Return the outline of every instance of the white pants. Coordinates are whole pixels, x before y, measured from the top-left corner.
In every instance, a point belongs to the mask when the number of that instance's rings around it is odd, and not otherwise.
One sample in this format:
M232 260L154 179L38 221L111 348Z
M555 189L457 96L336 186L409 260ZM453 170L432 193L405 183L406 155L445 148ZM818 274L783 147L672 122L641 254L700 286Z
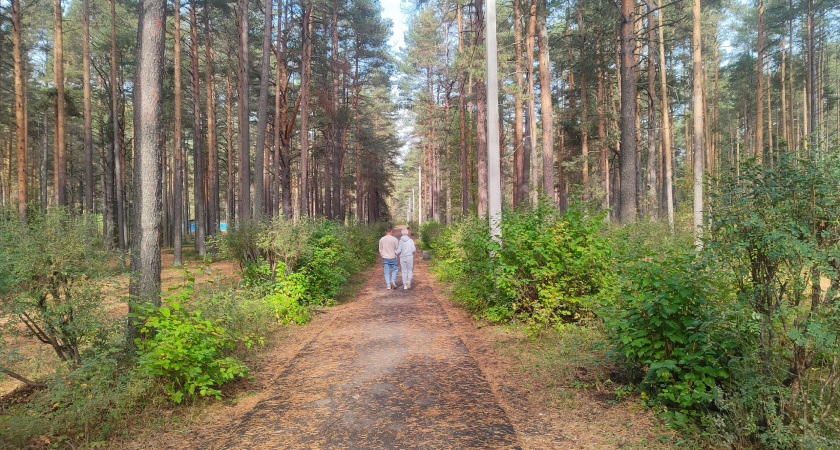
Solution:
M413 254L411 255L407 255L403 257L400 257L401 271L402 280L404 285L408 285L411 283L413 276Z

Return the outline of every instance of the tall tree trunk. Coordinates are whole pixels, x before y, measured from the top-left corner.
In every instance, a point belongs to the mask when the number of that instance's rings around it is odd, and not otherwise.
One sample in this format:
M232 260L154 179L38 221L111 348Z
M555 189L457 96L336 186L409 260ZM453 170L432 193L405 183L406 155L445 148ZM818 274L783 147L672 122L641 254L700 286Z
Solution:
M498 239L500 235L500 224L502 204L500 154L500 137L498 98L498 78L496 18L496 5L495 0L488 0L487 6L488 10L487 17L486 65L487 71L487 108L488 150L486 163L489 167L487 171L489 224L492 236ZM541 37L540 45L542 50L544 44ZM549 168L553 171L553 167Z
M458 3L457 10L458 44L459 64L458 70L459 98L460 164L461 166L461 204L462 214L465 219L468 215L469 192L468 179L467 142L466 141L466 108L465 89L466 85L464 71L460 64L464 57L463 7ZM418 198L422 197L422 192L418 191ZM422 203L418 200L418 205Z
M165 25L165 0L145 0L141 3L138 29L136 69L134 91L134 127L135 145L134 174L134 221L132 241L129 313L136 312L138 303L150 303L156 306L160 305L161 258L159 236L161 228L161 170L160 163L161 151L162 111ZM139 334L138 323L135 319L129 319L128 342L133 343L135 337Z
M302 31L301 80L300 94L301 100L301 155L300 194L299 207L301 216L308 215L309 203L308 168L309 136L309 96L311 72L311 56L312 46L311 25L312 3L305 5L302 20Z
M331 202L331 218L335 218L339 216L340 202L340 197L342 189L341 182L339 177L341 162L343 158L342 152L343 148L342 144L344 133L343 117L340 110L340 92L339 81L342 69L339 63L339 44L338 21L338 5L333 6L331 38L332 36L332 76L333 74L332 86L333 108L337 117L333 122L332 161L330 179L329 183L326 185L330 187L331 197L327 200Z
M488 197L487 172L488 168L487 153L488 138L487 133L487 94L484 80L478 76L475 83L476 99L477 152L478 172L478 189L477 193L478 197L478 216L482 219L487 213L488 209ZM484 46L483 25L484 21L483 4L483 0L476 0L476 12L474 25L475 33L475 45L476 49L480 49Z
M817 129L818 123L818 116L817 112L819 95L816 89L816 73L817 69L815 57L814 26L814 13L813 0L807 0L807 16L806 27L807 41L806 50L807 54L806 81L806 87L807 97L806 101L807 109L807 113L805 118L806 128L805 132L808 143L808 148L812 149L816 148L817 140L814 133Z
M782 139L789 148L790 142L789 142L787 113L786 96L787 98L786 87L786 47L785 34L781 33L781 74L780 78L781 90L781 107L780 111L781 117L781 133Z
M700 0L692 0L692 22L693 26L692 39L693 74L693 140L692 144L694 156L693 203L695 246L701 249L702 243L703 209L703 158L704 118L702 76L701 21L701 7ZM757 131L763 127L760 119L757 124ZM761 147L757 146L756 151L761 153ZM762 106L760 100L758 105L760 110Z
M84 112L84 141L85 167L85 209L88 214L92 214L94 210L93 150L92 123L91 91L90 86L91 81L90 74L90 42L89 25L90 19L89 0L83 0L83 15L82 20L83 42L83 90Z
M661 99L662 129L661 133L662 147L662 152L664 156L665 176L663 182L663 189L665 193L665 207L667 214L667 218L671 231L674 232L674 221L673 184L672 160L670 120L668 103L666 67L664 45L664 36L662 0L658 1L658 18L659 52L660 75L661 83L660 89Z
M116 217L116 222L118 241L120 252L120 263L123 264L126 249L125 222L124 199L124 185L121 179L122 168L121 151L119 109L119 83L117 75L116 27L116 17L115 4L116 0L111 0L110 4L111 10L111 69L110 67L113 135L114 187L115 191Z
M236 192L236 173L234 167L234 162L236 151L233 139L233 112L232 81L229 74L226 81L227 141L227 184L226 207L226 218L228 227L233 228L235 223L236 211L235 190Z
M547 1L542 0L538 18L539 26L539 59L541 102L542 130L542 177L543 191L547 199L554 199L555 182L553 158L553 125L550 74L549 46L550 46L546 21L549 13ZM560 204L565 203L561 198Z
M589 156L588 139L589 135L587 86L585 56L585 40L582 4L579 3L578 12L578 27L580 35L580 57L579 61L580 79L580 91L581 113L580 121L581 141L581 158L582 162L581 175L581 182L583 186L583 194L584 200L588 200L590 196L589 175Z
M620 199L619 218L621 223L630 223L635 222L637 217L636 160L637 145L635 133L636 103L636 91L634 63L635 40L634 25L636 18L634 0L621 0L621 7L622 18L621 22L620 83L620 117L620 157L619 161L620 183Z
M209 0L205 0L204 24L205 28L205 79L207 118L208 176L208 198L206 205L208 212L207 216L208 224L206 230L211 235L220 232L219 163L216 121L216 92L213 74L214 53L209 22L210 10Z
M609 149L606 140L606 115L603 104L604 100L604 85L603 62L602 58L600 40L597 40L596 45L597 85L596 96L598 123L599 169L599 182L603 197L602 202L602 208L605 212L610 207L610 190L608 160L608 155Z
M763 0L758 0L758 21L757 28L758 32L757 47L757 84L756 93L757 101L755 134L756 132L756 145L753 151L753 155L761 159L763 155L763 126L764 128L763 116L764 100L763 102L764 88L763 80L764 54L764 5ZM693 20L700 21L699 17ZM699 29L696 33L700 33ZM694 70L698 70L695 66Z
M279 0L277 16L277 41L275 47L276 68L275 73L275 108L273 128L274 128L274 155L273 168L275 175L273 179L272 190L274 201L272 205L272 214L278 217L280 216L281 200L280 196L281 192L281 172L285 164L281 159L283 155L282 150L284 146L283 135L280 127L284 125L281 121L281 115L285 115L286 102L284 81L285 79L285 62L282 57L281 52L282 34L283 6L283 0Z
M42 146L42 152L40 166L40 174L39 178L41 211L42 214L46 214L48 203L48 177L47 172L48 150L48 136L49 132L48 121L48 115L44 112L43 117Z
M526 34L526 56L528 87L528 98L527 105L529 117L528 124L529 129L528 134L530 142L529 152L530 166L530 180L531 184L530 188L531 204L536 205L538 201L539 183L540 175L537 154L536 118L535 101L534 76L534 53L536 29L537 9L537 0L531 0L529 14L529 22Z
M204 160L202 140L199 79L200 73L199 59L198 26L195 0L190 0L191 74L191 87L193 111L193 152L194 174L195 242L195 248L200 256L204 256L206 252L205 238L207 226L206 211L207 204L205 199Z
M248 0L237 0L238 4L238 68L239 96L238 105L239 157L239 186L238 215L240 221L251 217L250 176L250 119L249 86L248 7Z
M56 205L61 206L68 206L67 197L67 181L66 170L67 166L66 155L66 112L65 99L63 45L63 13L61 0L54 0L54 42L53 61L54 83L56 88L57 108L56 127L57 133L54 140L55 150L54 156L57 169L55 175L56 191Z
M261 69L259 99L257 119L257 133L255 145L254 194L253 210L255 219L261 219L264 211L264 164L264 151L266 134L267 114L267 106L271 45L272 15L272 0L264 0L264 31L261 60Z
M515 101L514 108L514 146L513 169L513 185L512 194L514 207L520 207L526 200L528 196L528 184L522 180L527 180L524 157L523 138L523 89L523 67L522 58L523 54L521 5L519 0L513 0L515 53L516 90L514 96Z
M650 219L655 219L658 217L656 155L656 131L657 127L655 109L656 98L655 95L655 75L654 54L653 47L654 43L653 6L652 1L649 0L646 5L648 10L647 51L647 107L648 111L647 144L648 149L646 171L646 189L647 207Z
M174 0L174 100L174 134L173 138L174 144L173 154L174 164L173 173L174 177L173 186L173 251L174 255L173 265L182 265L182 238L183 222L182 217L183 203L182 196L183 188L182 173L183 169L182 130L182 119L181 115L182 107L181 80L181 28L180 13L181 7L180 0Z

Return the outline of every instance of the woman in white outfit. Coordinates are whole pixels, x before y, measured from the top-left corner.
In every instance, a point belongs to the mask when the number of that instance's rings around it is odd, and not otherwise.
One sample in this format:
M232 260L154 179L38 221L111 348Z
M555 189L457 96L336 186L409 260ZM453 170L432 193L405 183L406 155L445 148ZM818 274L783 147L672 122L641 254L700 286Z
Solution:
M399 258L401 266L401 272L404 289L409 289L413 275L413 258L416 251L416 247L413 240L409 236L409 230L405 227L402 231L402 235L395 253Z

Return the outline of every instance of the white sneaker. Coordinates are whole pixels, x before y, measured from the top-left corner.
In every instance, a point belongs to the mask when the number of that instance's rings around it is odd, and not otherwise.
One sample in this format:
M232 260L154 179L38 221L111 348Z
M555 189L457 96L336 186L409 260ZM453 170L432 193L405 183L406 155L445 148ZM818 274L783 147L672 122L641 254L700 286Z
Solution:
M390 285L388 285L387 284L386 289L391 290L392 289Z
M408 285L404 285L404 290L407 290L408 289Z
M410 282L405 285L405 289L410 289L411 284Z

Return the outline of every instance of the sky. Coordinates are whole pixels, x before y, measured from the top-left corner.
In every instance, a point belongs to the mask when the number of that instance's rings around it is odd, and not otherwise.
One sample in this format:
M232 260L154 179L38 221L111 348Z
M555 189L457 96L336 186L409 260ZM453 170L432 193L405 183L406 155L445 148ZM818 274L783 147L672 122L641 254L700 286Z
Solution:
M383 17L390 18L393 22L393 34L389 40L389 44L396 54L403 45L404 47L404 34L407 28L406 21L408 15L403 13L402 9L404 1L402 0L380 0L380 3L383 8ZM407 8L410 5L406 4Z

